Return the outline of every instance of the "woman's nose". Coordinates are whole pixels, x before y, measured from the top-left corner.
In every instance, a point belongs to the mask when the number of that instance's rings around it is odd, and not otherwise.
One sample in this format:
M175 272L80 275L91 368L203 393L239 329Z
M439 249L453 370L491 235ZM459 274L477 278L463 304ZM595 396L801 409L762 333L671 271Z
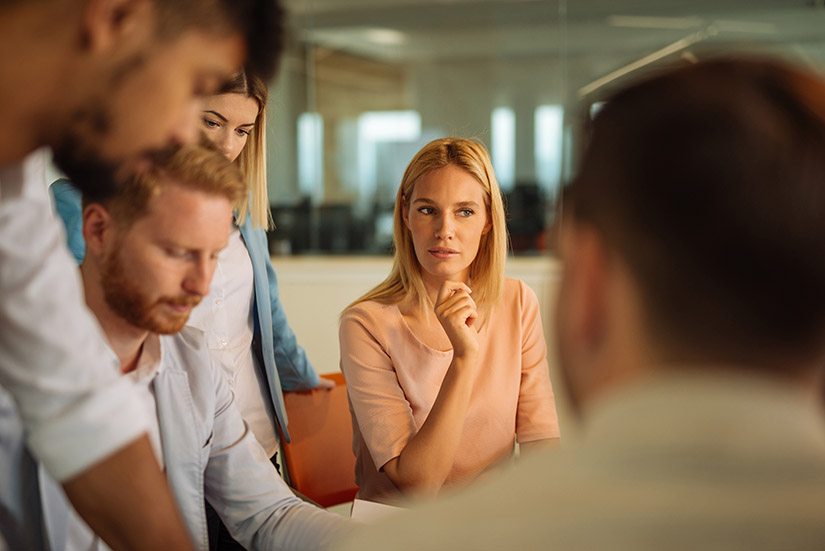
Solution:
M454 227L452 221L449 216L444 215L440 219L437 227L436 236L437 239L451 239L454 234Z

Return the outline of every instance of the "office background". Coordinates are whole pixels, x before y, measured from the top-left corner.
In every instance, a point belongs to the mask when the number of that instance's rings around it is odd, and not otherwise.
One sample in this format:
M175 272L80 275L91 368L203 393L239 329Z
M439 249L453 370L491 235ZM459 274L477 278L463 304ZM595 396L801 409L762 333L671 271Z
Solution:
M391 241L391 208L405 166L420 147L433 138L449 135L478 138L487 146L507 201L513 249L516 255L542 254L553 250L552 232L559 191L574 171L583 121L615 87L663 66L728 51L766 51L818 69L825 56L825 0L286 0L290 31L288 49L276 82L272 84L269 117L269 183L277 229L272 235L273 254L387 254Z
M525 280L539 295L562 424L568 436L573 430L555 363L551 336L558 267L554 254L553 231L563 210L558 193L575 169L584 122L615 87L673 63L688 62L718 53L761 52L784 57L818 71L825 61L825 0L288 0L290 36L281 71L272 86L268 116L268 176L276 230L270 233L271 250L289 320L319 372L338 371L337 320L341 309L389 273L392 204L405 167L416 151L429 140L446 135L479 138L488 148L506 200L513 253L508 263L508 274Z

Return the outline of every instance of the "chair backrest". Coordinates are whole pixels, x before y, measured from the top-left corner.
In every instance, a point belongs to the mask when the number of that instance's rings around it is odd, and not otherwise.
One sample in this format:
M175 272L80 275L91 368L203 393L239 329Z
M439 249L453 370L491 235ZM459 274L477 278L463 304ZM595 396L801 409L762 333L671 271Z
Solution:
M296 490L325 507L353 501L358 489L355 483L355 459L352 449L352 430L345 383L342 373L322 375L337 384L333 389L318 389L301 392L284 392L284 398L288 419L291 442L287 443L281 434L283 462L290 483Z

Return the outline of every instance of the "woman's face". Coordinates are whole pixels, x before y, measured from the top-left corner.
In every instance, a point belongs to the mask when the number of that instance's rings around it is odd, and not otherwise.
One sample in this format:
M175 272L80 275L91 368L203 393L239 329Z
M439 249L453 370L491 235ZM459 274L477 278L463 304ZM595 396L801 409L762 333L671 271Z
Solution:
M491 224L485 201L485 191L474 177L462 169L451 165L425 173L416 184L410 197L406 198L402 212L405 225L410 230L417 259L422 267L422 276L429 287L437 289L443 281L448 280L467 282L470 267L477 254L482 236L490 230Z
M256 123L259 105L255 99L238 93L228 93L208 97L203 100L203 125L206 136L214 143L218 145L231 162L239 156L246 144L249 136Z

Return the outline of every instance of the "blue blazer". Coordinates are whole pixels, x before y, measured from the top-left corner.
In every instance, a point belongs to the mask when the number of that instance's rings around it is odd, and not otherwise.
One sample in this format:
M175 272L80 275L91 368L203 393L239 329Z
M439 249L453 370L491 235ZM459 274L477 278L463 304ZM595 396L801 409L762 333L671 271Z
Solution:
M271 263L266 232L262 229L252 227L251 219L248 215L240 228L241 235L249 253L253 269L254 290L255 328L253 339L253 351L264 371L274 412L285 437L289 442L288 421L283 400L283 391L312 389L319 384L319 378L289 324L279 297L277 277ZM80 192L67 179L59 179L51 185L50 190L58 216L62 219L67 231L67 244L79 264L85 255L85 244L82 234L82 212Z

